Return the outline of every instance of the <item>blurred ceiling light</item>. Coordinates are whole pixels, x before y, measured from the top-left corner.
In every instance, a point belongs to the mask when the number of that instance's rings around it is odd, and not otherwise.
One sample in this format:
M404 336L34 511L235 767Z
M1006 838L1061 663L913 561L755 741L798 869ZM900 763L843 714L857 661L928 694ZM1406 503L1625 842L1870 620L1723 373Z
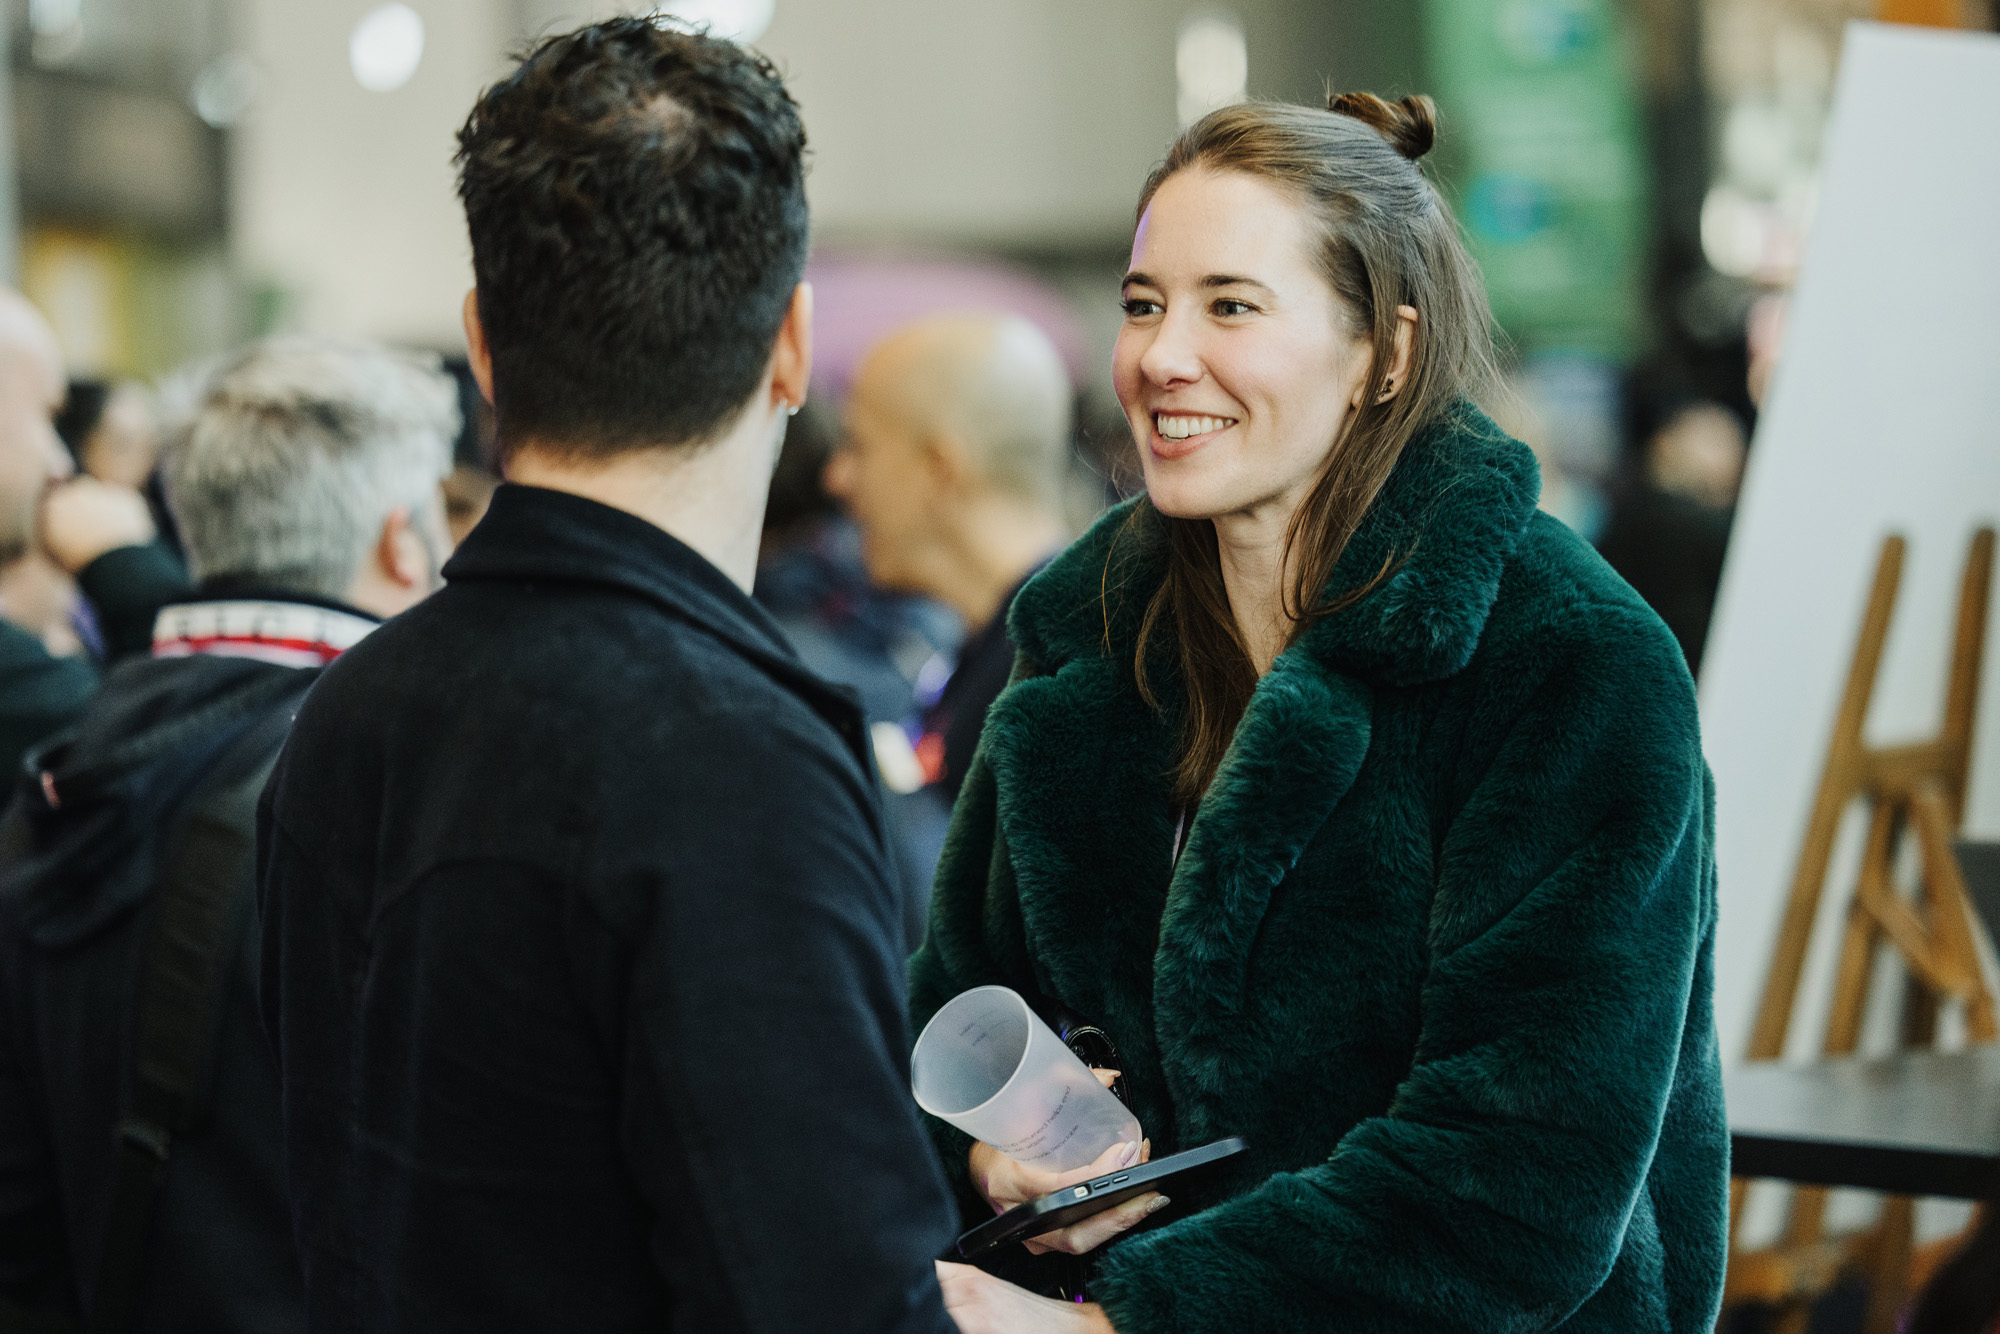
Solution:
M766 31L774 15L775 0L671 0L652 11L654 17L672 17L697 27L705 27L711 35L740 43L754 42Z
M378 5L363 15L352 31L349 42L350 65L357 82L368 91L387 92L405 85L415 73L423 55L425 32L422 17L407 4L395 2Z
M50 66L64 63L77 53L83 38L83 0L30 0L28 19L32 36L31 53L36 63Z
M81 0L29 0L29 24L32 31L39 35L58 33L78 25L81 21L82 7Z
M202 69L192 86L190 100L196 112L205 123L220 130L236 123L254 102L259 88L258 70L254 62L244 53L232 52L218 56Z
M1232 15L1206 14L1190 17L1180 28L1176 52L1176 67L1178 86L1177 108L1180 122L1184 127L1213 110L1246 99L1248 63L1245 34L1241 21Z

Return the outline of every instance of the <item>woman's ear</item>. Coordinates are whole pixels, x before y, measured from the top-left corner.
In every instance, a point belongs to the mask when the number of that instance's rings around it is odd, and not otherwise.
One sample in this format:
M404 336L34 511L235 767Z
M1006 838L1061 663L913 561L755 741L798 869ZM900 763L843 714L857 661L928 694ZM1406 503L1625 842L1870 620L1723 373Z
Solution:
M1398 305L1397 310L1397 322L1394 338L1394 350L1378 402L1386 402L1393 398L1407 382L1413 362L1415 336L1419 319L1417 309L1407 305Z

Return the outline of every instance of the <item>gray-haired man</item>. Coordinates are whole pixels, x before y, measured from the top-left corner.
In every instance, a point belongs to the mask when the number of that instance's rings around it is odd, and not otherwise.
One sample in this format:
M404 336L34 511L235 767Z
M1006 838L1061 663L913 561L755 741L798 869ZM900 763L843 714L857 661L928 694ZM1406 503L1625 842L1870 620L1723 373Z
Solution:
M0 1298L86 1314L91 1329L303 1330L302 1285L283 1186L277 1078L256 1017L250 913L255 794L302 695L325 663L433 589L448 544L439 490L459 420L453 385L433 368L371 345L284 338L251 347L213 375L194 419L168 443L166 488L199 588L158 615L151 655L115 668L77 726L36 750L0 835Z

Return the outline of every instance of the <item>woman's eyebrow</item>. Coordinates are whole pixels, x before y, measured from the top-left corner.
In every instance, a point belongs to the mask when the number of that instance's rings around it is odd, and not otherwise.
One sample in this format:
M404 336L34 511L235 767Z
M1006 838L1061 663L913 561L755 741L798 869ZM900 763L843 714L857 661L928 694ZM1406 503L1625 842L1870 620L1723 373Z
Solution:
M1136 284L1152 287L1160 286L1148 274L1134 270L1126 274L1121 282L1121 288Z
M1272 293L1272 289L1267 285L1255 279L1244 276L1225 274L1212 274L1203 278L1201 286L1211 289L1235 286L1246 286L1256 288L1267 294Z

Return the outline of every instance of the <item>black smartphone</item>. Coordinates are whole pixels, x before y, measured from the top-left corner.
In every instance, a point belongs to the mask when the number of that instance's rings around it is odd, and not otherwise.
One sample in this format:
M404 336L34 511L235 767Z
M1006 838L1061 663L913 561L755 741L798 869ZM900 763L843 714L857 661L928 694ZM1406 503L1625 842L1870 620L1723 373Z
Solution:
M1017 1206L966 1232L957 1241L959 1255L969 1260L1007 1243L1024 1240L1071 1225L1142 1194L1161 1189L1172 1178L1203 1169L1245 1150L1243 1139L1232 1137L1083 1182Z

